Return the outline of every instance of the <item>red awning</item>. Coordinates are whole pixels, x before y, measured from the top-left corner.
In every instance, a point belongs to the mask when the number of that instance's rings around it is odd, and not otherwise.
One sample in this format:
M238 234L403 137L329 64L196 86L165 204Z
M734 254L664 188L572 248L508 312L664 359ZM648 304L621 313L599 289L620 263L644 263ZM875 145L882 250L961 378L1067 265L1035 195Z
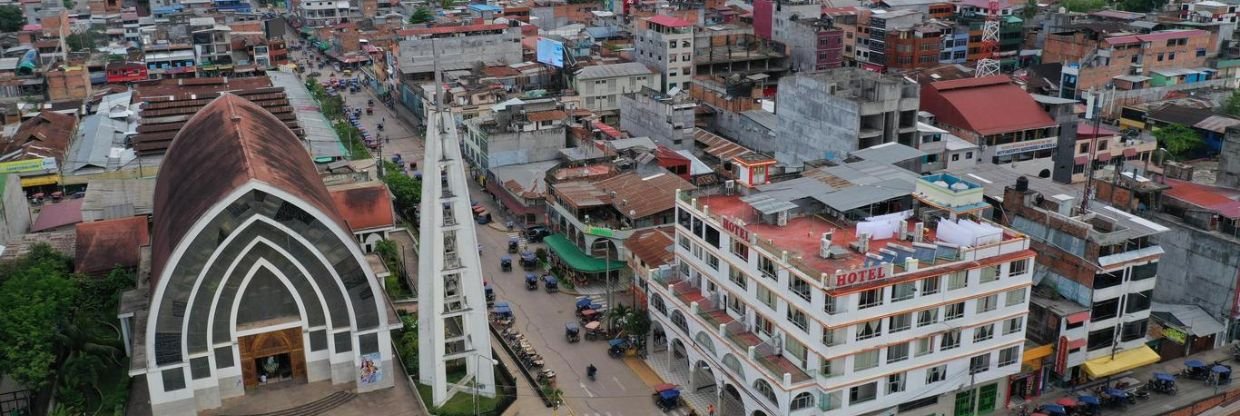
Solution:
M1077 156L1074 160L1074 164L1077 165L1086 165L1088 162L1088 156L1082 155L1084 156Z
M1136 155L1137 153L1136 149L1134 148L1127 148L1123 150L1123 154L1125 158L1130 158Z
M1090 315L1090 311L1085 311L1072 314L1067 316L1066 319L1069 324L1075 324L1083 322L1089 319Z
M1104 162L1109 161L1111 158L1111 154L1108 152L1101 152L1097 154L1097 160Z
M1073 340L1069 341L1068 345L1068 349L1070 350L1084 347L1085 346L1087 341L1084 339L1080 339L1076 340Z

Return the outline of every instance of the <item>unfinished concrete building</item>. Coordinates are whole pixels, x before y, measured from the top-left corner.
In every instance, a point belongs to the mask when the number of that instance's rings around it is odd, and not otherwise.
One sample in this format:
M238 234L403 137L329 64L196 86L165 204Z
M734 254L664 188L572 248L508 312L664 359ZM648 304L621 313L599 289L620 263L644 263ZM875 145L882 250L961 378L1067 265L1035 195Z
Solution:
M635 137L648 137L656 143L678 150L691 149L694 144L692 133L697 105L684 93L674 96L669 96L649 88L637 92L621 95L620 106L625 109L620 115L620 127Z

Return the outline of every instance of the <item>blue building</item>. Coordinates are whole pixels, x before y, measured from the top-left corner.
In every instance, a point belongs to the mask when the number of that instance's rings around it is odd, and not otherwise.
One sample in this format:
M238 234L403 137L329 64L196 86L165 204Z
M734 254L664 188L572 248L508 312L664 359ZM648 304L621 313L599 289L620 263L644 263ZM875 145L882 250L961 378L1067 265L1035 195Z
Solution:
M214 0L214 5L217 11L228 11L244 13L250 13L252 10L252 6L248 0Z
M941 38L942 42L939 62L943 64L963 64L967 62L968 39L969 35L967 26L956 25L940 22L939 24L943 29Z

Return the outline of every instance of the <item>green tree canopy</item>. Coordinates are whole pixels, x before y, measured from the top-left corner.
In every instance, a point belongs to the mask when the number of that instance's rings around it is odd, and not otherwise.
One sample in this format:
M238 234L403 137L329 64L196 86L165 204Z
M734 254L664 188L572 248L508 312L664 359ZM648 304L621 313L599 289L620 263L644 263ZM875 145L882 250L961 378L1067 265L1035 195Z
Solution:
M428 22L434 19L434 17L429 9L422 7L418 7L410 17L409 19L409 23L414 24L418 24Z
M421 183L420 181L402 173L401 167L389 161L383 161L385 174L384 181L394 196L397 210L407 219L412 219L415 211L420 203L421 193Z
M1066 0L1061 2L1061 6L1072 12L1079 12L1084 13L1096 11L1103 9L1108 3L1104 0Z
M1225 114L1240 117L1240 91L1234 91L1225 101L1221 111Z
M1190 154L1204 144L1204 142L1199 133L1188 127L1178 124L1173 124L1161 127L1153 132L1160 145L1165 148L1177 158Z
M58 328L66 324L71 309L79 298L79 290L70 276L71 260L45 245L38 245L26 256L3 267L4 282L0 284L0 339L6 340L0 343L0 373L6 373L26 388L39 389L48 386L57 357L57 342Z
M6 5L4 6L0 6L0 32L15 32L19 31L26 21L20 7L13 5Z
M1168 2L1165 0L1121 0L1118 5L1118 8L1125 11L1140 13L1145 13L1157 10Z

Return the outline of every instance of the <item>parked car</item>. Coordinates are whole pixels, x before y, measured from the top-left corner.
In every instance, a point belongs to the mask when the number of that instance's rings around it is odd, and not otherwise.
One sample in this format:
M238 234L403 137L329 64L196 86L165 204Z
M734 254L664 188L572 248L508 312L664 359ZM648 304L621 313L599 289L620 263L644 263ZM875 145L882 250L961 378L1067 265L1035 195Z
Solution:
M545 226L541 225L537 225L526 228L525 233L526 238L531 242L541 242L545 237L550 235L551 231Z

